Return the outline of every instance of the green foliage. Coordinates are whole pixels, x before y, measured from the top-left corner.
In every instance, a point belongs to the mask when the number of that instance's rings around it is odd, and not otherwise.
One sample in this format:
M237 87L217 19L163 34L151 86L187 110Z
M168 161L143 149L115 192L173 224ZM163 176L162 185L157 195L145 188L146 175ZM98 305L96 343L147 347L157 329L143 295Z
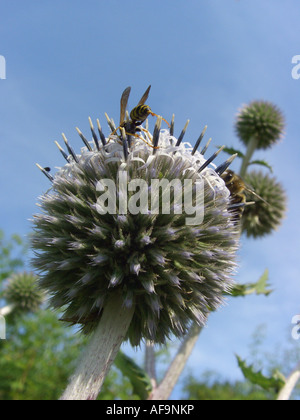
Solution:
M274 390L277 394L280 390L285 384L285 379L283 375L277 370L273 372L272 376L268 377L263 375L261 371L255 371L253 365L247 365L245 361L243 361L240 357L236 355L237 360L238 364L244 375L246 379L248 379L252 384L257 385L261 387L266 390Z
M268 288L269 273L268 269L266 269L262 276L259 279L256 283L252 283L240 284L235 285L231 293L231 296L236 297L244 296L252 294L269 296L268 295L273 292L272 291L272 290Z
M24 259L25 247L22 240L20 236L16 234L12 235L10 239L6 239L3 231L0 229L0 292L2 282L7 278L15 271L20 268L24 266Z
M74 368L75 361L83 344L82 338L78 335L70 333L66 335L66 329L57 320L57 315L49 311L41 310L35 315L29 315L19 319L15 325L8 325L7 339L2 341L0 345L1 350L0 369L0 400L48 400L57 399L65 388L68 379Z
M290 373L299 362L299 344L292 340L278 343L274 349L272 346L272 352L266 352L263 347L266 337L266 325L260 325L252 335L248 356L251 360L252 364L247 364L239 358L240 366L244 374L244 380L231 382L223 378L215 372L204 372L200 379L196 377L194 372L185 378L184 385L184 398L190 399L209 400L274 400L278 397L278 392L284 383L285 379L283 375L288 376ZM293 399L299 400L300 390L300 383L293 393ZM266 374L261 374L263 369Z
M129 379L133 389L133 393L137 395L142 400L146 399L152 390L152 387L150 379L146 372L133 361L134 360L127 356L122 352L120 350L115 360L115 364L117 368L119 368L123 375Z
M97 399L100 400L141 400L133 391L132 385L130 382L130 380L122 375L115 365L113 365L110 370L106 377L100 393Z
M218 378L215 374L209 373L204 375L202 380L198 381L194 377L190 376L186 379L184 387L184 399L195 400L270 400L274 400L276 396L274 392L265 391L247 381L238 381L232 382Z
M80 352L85 347L86 338L72 329L66 328L62 322L58 321L60 315L52 311L39 309L36 313L26 315L18 313L6 316L6 340L0 340L0 400L55 400L59 398L66 386L69 378L74 371ZM24 266L25 247L19 235L14 235L8 240L4 239L4 234L0 230L0 285L18 269ZM112 400L118 398L124 399L135 398L132 394L132 387L129 381L124 380L118 369L113 368L107 377L103 386L100 398ZM7 286L5 281L5 288L2 287L2 299Z
M59 399L76 367L77 360L85 346L87 338L73 330L64 326L58 319L59 315L49 310L40 310L38 313L19 318L15 324L7 326L7 340L0 340L0 400L55 400ZM98 399L106 400L123 399L138 399L135 393L139 394L139 389L134 390L129 380L125 380L118 369L113 367L106 379Z
M273 169L271 165L269 164L264 160L254 160L249 163L249 166L254 164L263 166L269 169L271 173L273 173Z

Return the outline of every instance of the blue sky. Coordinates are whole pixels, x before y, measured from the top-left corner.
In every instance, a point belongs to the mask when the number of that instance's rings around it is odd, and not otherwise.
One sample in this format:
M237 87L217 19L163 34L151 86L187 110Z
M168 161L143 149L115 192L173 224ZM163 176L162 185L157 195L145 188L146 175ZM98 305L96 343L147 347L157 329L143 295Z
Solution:
M29 218L37 211L35 204L39 195L49 188L49 181L36 169L35 162L54 168L65 163L53 141L61 141L61 132L65 133L74 148L78 150L81 145L74 126L89 134L88 117L98 118L108 134L104 111L118 121L120 94L126 86L132 85L129 107L135 105L148 85L153 85L148 102L153 111L169 119L175 113L175 136L179 134L187 119L191 120L185 139L194 144L204 126L208 125L206 138L212 137L214 145L240 146L234 131L234 119L239 107L256 99L270 100L282 110L286 120L286 137L271 150L257 153L255 157L266 159L273 167L274 173L286 189L288 197L288 212L281 228L274 234L262 240L243 240L240 255L240 268L237 279L242 282L255 282L267 267L270 272L270 281L275 292L269 297L253 297L229 300L224 308L211 316L207 327L201 336L189 364L195 373L212 368L230 379L241 378L233 353L246 358L251 335L260 323L267 326L266 349L274 353L287 342L293 315L300 314L299 195L298 173L300 150L300 81L292 78L292 57L300 54L299 0L210 0L167 0L137 1L55 0L33 1L10 0L0 2L0 54L6 59L6 80L0 80L0 129L1 149L0 158L1 184L0 213L2 222L0 226L8 236L15 232L25 236L30 230Z

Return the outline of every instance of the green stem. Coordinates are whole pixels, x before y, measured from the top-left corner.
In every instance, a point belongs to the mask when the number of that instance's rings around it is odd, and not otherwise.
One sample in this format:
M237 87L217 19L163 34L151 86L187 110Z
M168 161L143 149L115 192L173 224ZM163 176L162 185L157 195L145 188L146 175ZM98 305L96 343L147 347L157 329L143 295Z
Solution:
M243 159L240 171L240 175L243 179L245 177L247 169L254 152L255 151L257 147L258 141L255 137L251 137L249 141L246 153Z
M60 400L95 400L99 393L105 378L114 360L125 337L134 312L134 307L129 309L123 307L123 300L121 295L117 294L110 299L105 306L99 324L90 340L80 361L75 373Z

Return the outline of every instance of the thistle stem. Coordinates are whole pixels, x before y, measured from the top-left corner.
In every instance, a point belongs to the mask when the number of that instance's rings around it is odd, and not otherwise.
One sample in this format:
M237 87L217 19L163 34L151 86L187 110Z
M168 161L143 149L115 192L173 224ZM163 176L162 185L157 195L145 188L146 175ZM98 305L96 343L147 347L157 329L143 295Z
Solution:
M101 319L91 339L86 348L73 377L62 396L60 400L95 400L99 393L105 378L120 348L132 319L134 311L134 305L129 309L123 307L123 298L118 294L114 296L105 305Z
M297 367L291 374L287 379L285 384L281 390L277 398L278 401L287 400L289 400L292 393L296 385L300 379L300 362Z
M150 378L153 389L156 387L157 382L156 378L155 361L154 343L148 340L147 340L145 348L145 370L146 372Z
M9 304L11 305L7 305L1 308L0 309L0 314L1 316L5 316L11 313L15 307L15 305L13 304Z
M190 329L180 347L176 355L168 369L163 380L155 390L152 393L148 399L151 400L164 400L168 399L181 374L188 359L197 341L202 328L195 323L193 323Z
M252 136L249 141L246 153L243 159L240 171L240 175L243 179L244 178L246 174L247 168L253 155L253 154L257 147L258 141L255 137Z

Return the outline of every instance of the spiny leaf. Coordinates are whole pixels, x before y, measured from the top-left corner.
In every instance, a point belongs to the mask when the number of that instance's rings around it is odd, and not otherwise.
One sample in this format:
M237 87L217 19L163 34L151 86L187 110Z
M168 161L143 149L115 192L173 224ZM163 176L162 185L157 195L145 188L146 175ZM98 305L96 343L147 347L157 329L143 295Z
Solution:
M266 161L262 160L256 160L252 161L248 164L251 165L255 164L267 167L270 171L272 173L273 173L273 169Z
M241 284L235 285L230 294L234 297L240 296L244 296L252 294L268 296L271 292L272 294L272 289L268 289L269 272L267 268L262 275L256 283L251 283Z
M268 285L269 276L269 272L268 269L266 269L256 284L256 294L258 295L263 294L267 296L268 295L273 291L271 289L267 289Z
M129 379L133 388L133 393L139 396L142 400L146 400L152 390L152 387L150 379L146 372L139 366L129 357L122 352L120 350L115 360L115 365L122 373L125 376Z
M284 386L286 381L284 376L277 370L273 373L271 377L267 377L263 375L261 371L254 372L253 365L247 365L245 361L244 361L236 354L237 361L240 368L245 378L249 380L253 384L261 386L263 389L268 390L273 389L277 392Z

